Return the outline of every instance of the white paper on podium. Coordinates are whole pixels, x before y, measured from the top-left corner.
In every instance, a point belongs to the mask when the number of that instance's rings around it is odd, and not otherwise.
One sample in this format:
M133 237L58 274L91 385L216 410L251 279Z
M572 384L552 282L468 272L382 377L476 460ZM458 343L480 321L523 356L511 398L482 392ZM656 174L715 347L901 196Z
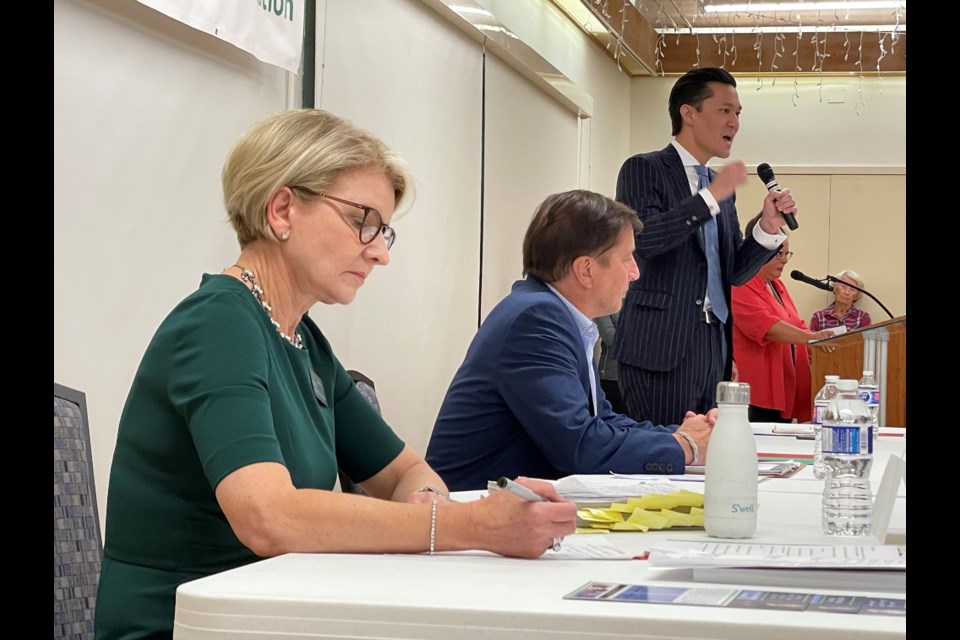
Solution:
M570 475L553 482L560 496L570 499L602 499L609 498L613 501L626 498L652 494L665 495L676 492L685 487L672 483L678 476L624 476L615 474L607 475L582 475Z

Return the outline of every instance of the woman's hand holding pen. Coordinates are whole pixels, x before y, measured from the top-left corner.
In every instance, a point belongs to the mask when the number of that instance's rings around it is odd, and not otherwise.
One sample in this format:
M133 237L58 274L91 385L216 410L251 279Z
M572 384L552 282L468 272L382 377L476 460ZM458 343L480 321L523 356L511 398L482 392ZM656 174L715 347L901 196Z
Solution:
M555 546L564 536L574 533L576 526L576 504L559 496L552 484L547 481L518 477L515 482L533 491L546 500L536 501L522 498L509 491L496 491L486 498L462 506L474 506L476 517L480 520L474 530L484 539L481 548L506 556L529 558L536 558Z

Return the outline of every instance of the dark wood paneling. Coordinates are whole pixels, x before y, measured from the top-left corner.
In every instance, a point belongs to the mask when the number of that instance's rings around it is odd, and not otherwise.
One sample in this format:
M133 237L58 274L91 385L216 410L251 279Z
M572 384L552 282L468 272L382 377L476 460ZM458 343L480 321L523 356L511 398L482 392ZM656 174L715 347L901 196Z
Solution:
M745 34L664 36L660 62L664 74L682 74L695 66L706 67L722 66L732 73L758 73L782 75L832 73L877 74L878 59L881 73L906 73L906 34L900 34L896 43L892 42L890 34L866 33L849 33L789 34ZM883 56L881 60L880 35L883 35Z

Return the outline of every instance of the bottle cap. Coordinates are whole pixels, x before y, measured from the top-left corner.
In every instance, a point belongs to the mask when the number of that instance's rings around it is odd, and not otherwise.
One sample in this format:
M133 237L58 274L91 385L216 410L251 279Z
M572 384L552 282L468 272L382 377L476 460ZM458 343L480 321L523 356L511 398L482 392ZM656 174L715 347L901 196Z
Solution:
M839 375L825 375L825 381L831 381L835 382L839 380L840 379Z
M750 396L750 386L748 383L728 382L720 382L717 387L716 398L718 404L749 404Z
M859 384L857 380L840 379L837 384L839 391L857 391Z
M874 374L875 373L871 370L864 370L862 374L864 378L865 377L872 377Z

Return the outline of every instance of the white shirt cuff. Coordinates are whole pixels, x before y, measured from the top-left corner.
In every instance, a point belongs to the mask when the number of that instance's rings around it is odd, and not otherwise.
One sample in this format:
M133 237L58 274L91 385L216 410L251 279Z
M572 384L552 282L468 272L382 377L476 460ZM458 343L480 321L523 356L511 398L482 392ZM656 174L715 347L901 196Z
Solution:
M708 207L709 211L712 216L717 216L720 212L720 207L713 195L707 188L703 188L698 192Z
M781 233L773 234L768 234L761 228L759 223L753 227L753 238L763 247L771 250L777 248L786 240L787 236Z

